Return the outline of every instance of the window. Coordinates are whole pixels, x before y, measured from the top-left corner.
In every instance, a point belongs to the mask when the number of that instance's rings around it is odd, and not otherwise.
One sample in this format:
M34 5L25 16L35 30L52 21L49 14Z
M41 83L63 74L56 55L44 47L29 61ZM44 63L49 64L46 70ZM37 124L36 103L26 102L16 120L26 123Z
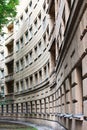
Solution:
M17 61L16 64L16 72L18 72L20 68L19 67L19 61Z
M32 62L32 50L29 54L29 64L33 63Z
M46 7L46 3L44 1L43 8L45 12Z
M16 72L20 71L19 70L19 61L17 61L16 64Z
M48 74L50 74L50 65L48 61Z
M36 34L37 30L37 18L34 22L35 29L34 33L35 32L34 34Z
M34 58L36 59L37 58L37 54L38 50L37 52L37 46L33 49L35 50L35 54Z
M46 15L43 20L43 30L46 26Z
M8 103L6 106L6 113L8 113Z
M21 113L23 113L23 103L21 103Z
M31 40L33 35L32 25L29 30L29 40Z
M43 38L43 42L44 50L46 50L46 34L44 34Z
M20 21L22 25L23 18L23 14L20 18Z
M38 44L39 50L38 48L39 52L39 56L38 54L39 57L41 55L42 49L41 40Z
M64 26L65 26L66 22L65 17L65 6L64 8L62 17Z
M44 70L44 75L46 79L47 77L47 69L45 65Z
M19 51L20 47L19 42L18 40L16 43L16 52Z
M1 94L4 98L4 86L2 86L1 89Z
M38 15L39 20L41 20L41 11Z
M17 82L16 85L17 92L19 92L19 82Z
M20 25L24 24L23 23L23 15L21 15L20 20Z
M21 91L25 90L24 89L24 86L23 79L20 83L21 87Z
M28 43L28 29L25 33L26 43Z
M19 20L17 20L16 23L16 31L18 31L20 24L19 25Z
M25 103L26 109L26 113L28 113L28 102Z
M26 15L28 12L28 6L25 11Z
M35 53L37 56L37 45L35 48Z
M13 114L14 110L14 104L11 104L11 111Z
M40 29L41 25L41 11L38 15L38 29Z
M37 86L38 83L38 74L36 72L35 77L35 82Z
M23 35L20 39L21 47L23 47L24 43L23 39Z
M39 74L39 80L41 83L42 79L42 71L40 69Z
M26 78L25 81L26 85L26 89L27 89L29 85L28 80L28 78Z
M4 58L4 52L1 52L0 59L1 60L5 59Z
M25 57L25 66L28 66L29 61L28 57L28 53Z
M33 78L34 77L30 76L30 84L31 88L33 84Z
M4 78L4 69L3 69L1 70L0 71L1 74L0 75L1 78Z
M1 105L1 112L3 115L4 111L4 107L5 106Z
M29 16L29 26L31 23L31 17L32 13L30 13Z
M23 70L24 64L23 57L20 61L20 70Z
M32 7L32 1L30 1L29 6L30 7Z
M16 111L18 114L18 102L16 105Z

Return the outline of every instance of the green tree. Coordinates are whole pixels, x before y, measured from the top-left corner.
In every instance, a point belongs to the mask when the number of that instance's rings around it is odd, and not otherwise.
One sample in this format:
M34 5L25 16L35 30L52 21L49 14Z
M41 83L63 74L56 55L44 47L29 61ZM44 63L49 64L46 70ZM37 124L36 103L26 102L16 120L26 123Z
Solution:
M13 19L16 15L16 5L18 5L19 1L20 0L0 0L0 33L2 28L5 24L6 24L13 20Z

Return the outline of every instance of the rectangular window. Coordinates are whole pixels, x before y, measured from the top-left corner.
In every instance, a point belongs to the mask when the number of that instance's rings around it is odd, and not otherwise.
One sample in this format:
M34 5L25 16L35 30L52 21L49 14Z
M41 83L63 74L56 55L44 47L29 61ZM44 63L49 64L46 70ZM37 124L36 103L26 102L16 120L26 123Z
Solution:
M35 52L34 59L37 59L38 53L37 46L35 46L34 51Z
M19 82L17 82L16 85L17 92L19 92Z
M39 74L39 80L41 84L42 78L42 71L40 69Z
M20 70L23 70L24 64L23 57L20 61Z
M29 40L31 40L33 35L33 31L32 26L29 30Z
M38 15L38 29L40 29L41 25L41 11Z
M44 75L46 79L47 77L47 69L45 65L44 70Z
M3 60L4 58L4 52L1 52L0 56L0 60Z
M29 85L28 78L26 78L25 81L26 85L26 89L27 89Z
M37 30L37 18L34 22L34 36L36 34Z
M26 14L28 14L28 6L25 11Z
M32 50L29 54L29 64L33 63L32 62Z
M15 22L17 23L15 24L16 26L16 31L18 31L20 24L19 25L19 20Z
M24 44L23 35L20 39L20 42L22 48Z
M46 9L46 2L44 2L43 7L44 12Z
M21 85L21 91L25 90L24 89L24 86L23 79L20 83Z
M2 86L1 89L1 94L4 98L4 86Z
M64 8L62 17L64 26L65 26L66 22L65 17L65 6Z
M6 106L6 113L8 113L8 103Z
M30 1L29 6L31 9L32 5L32 1Z
M28 34L28 29L25 33L25 35L26 45L28 42L28 37L29 39Z
M43 50L46 50L46 34L44 34L43 39Z
M11 104L11 112L14 113L14 106L15 105Z
M4 70L0 70L0 75L1 79L4 78Z
M17 61L16 64L16 72L20 71L19 70L19 61Z
M37 86L38 82L38 74L36 72L35 77L35 83Z
M23 103L21 103L21 113L23 113Z
M16 52L19 51L20 47L19 42L18 40L16 43Z
M20 18L21 21L23 21L23 14Z
M18 108L18 102L16 105L16 112L17 114L19 109Z
M1 105L1 112L3 115L4 111L4 107L5 106Z
M38 44L38 49L39 47L38 51L39 50L38 56L40 56L42 52L42 47L41 40Z
M46 26L46 15L43 20L43 30Z
M34 77L30 76L30 84L31 88L33 84L33 78Z
M28 102L25 103L26 107L26 113L28 113Z
M28 66L29 61L28 57L28 53L25 57L25 66Z

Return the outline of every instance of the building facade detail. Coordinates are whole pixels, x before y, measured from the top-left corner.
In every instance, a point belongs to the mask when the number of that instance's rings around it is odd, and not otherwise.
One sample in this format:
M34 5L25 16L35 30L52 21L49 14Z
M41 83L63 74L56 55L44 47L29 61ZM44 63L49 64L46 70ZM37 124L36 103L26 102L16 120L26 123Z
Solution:
M28 0L30 1L25 0L24 2L22 1L19 7L17 16L15 22L8 25L8 35L4 43L5 44L4 48L5 52L4 57L4 70L0 69L1 77L4 77L4 90L1 90L2 87L0 85L0 90L4 92L4 96L0 100L0 119L8 119L29 121L46 125L50 126L54 128L54 130L86 130L87 126L87 0ZM4 51L0 50L0 54L3 58L3 52ZM5 72L3 76L3 71Z

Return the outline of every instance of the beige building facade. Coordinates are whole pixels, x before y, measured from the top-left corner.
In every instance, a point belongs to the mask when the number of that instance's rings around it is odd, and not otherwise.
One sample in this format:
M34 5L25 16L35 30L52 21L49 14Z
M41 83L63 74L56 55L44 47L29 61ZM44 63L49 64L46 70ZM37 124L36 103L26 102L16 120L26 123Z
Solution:
M5 96L1 99L0 110L0 119L6 119L17 120L28 121L42 125L52 126L55 130L86 130L87 126L87 64L87 0L52 0L34 0L24 1L22 0L18 9L18 13L15 22L8 25L8 35L5 39L4 53L5 57L4 62L5 81L4 90Z

